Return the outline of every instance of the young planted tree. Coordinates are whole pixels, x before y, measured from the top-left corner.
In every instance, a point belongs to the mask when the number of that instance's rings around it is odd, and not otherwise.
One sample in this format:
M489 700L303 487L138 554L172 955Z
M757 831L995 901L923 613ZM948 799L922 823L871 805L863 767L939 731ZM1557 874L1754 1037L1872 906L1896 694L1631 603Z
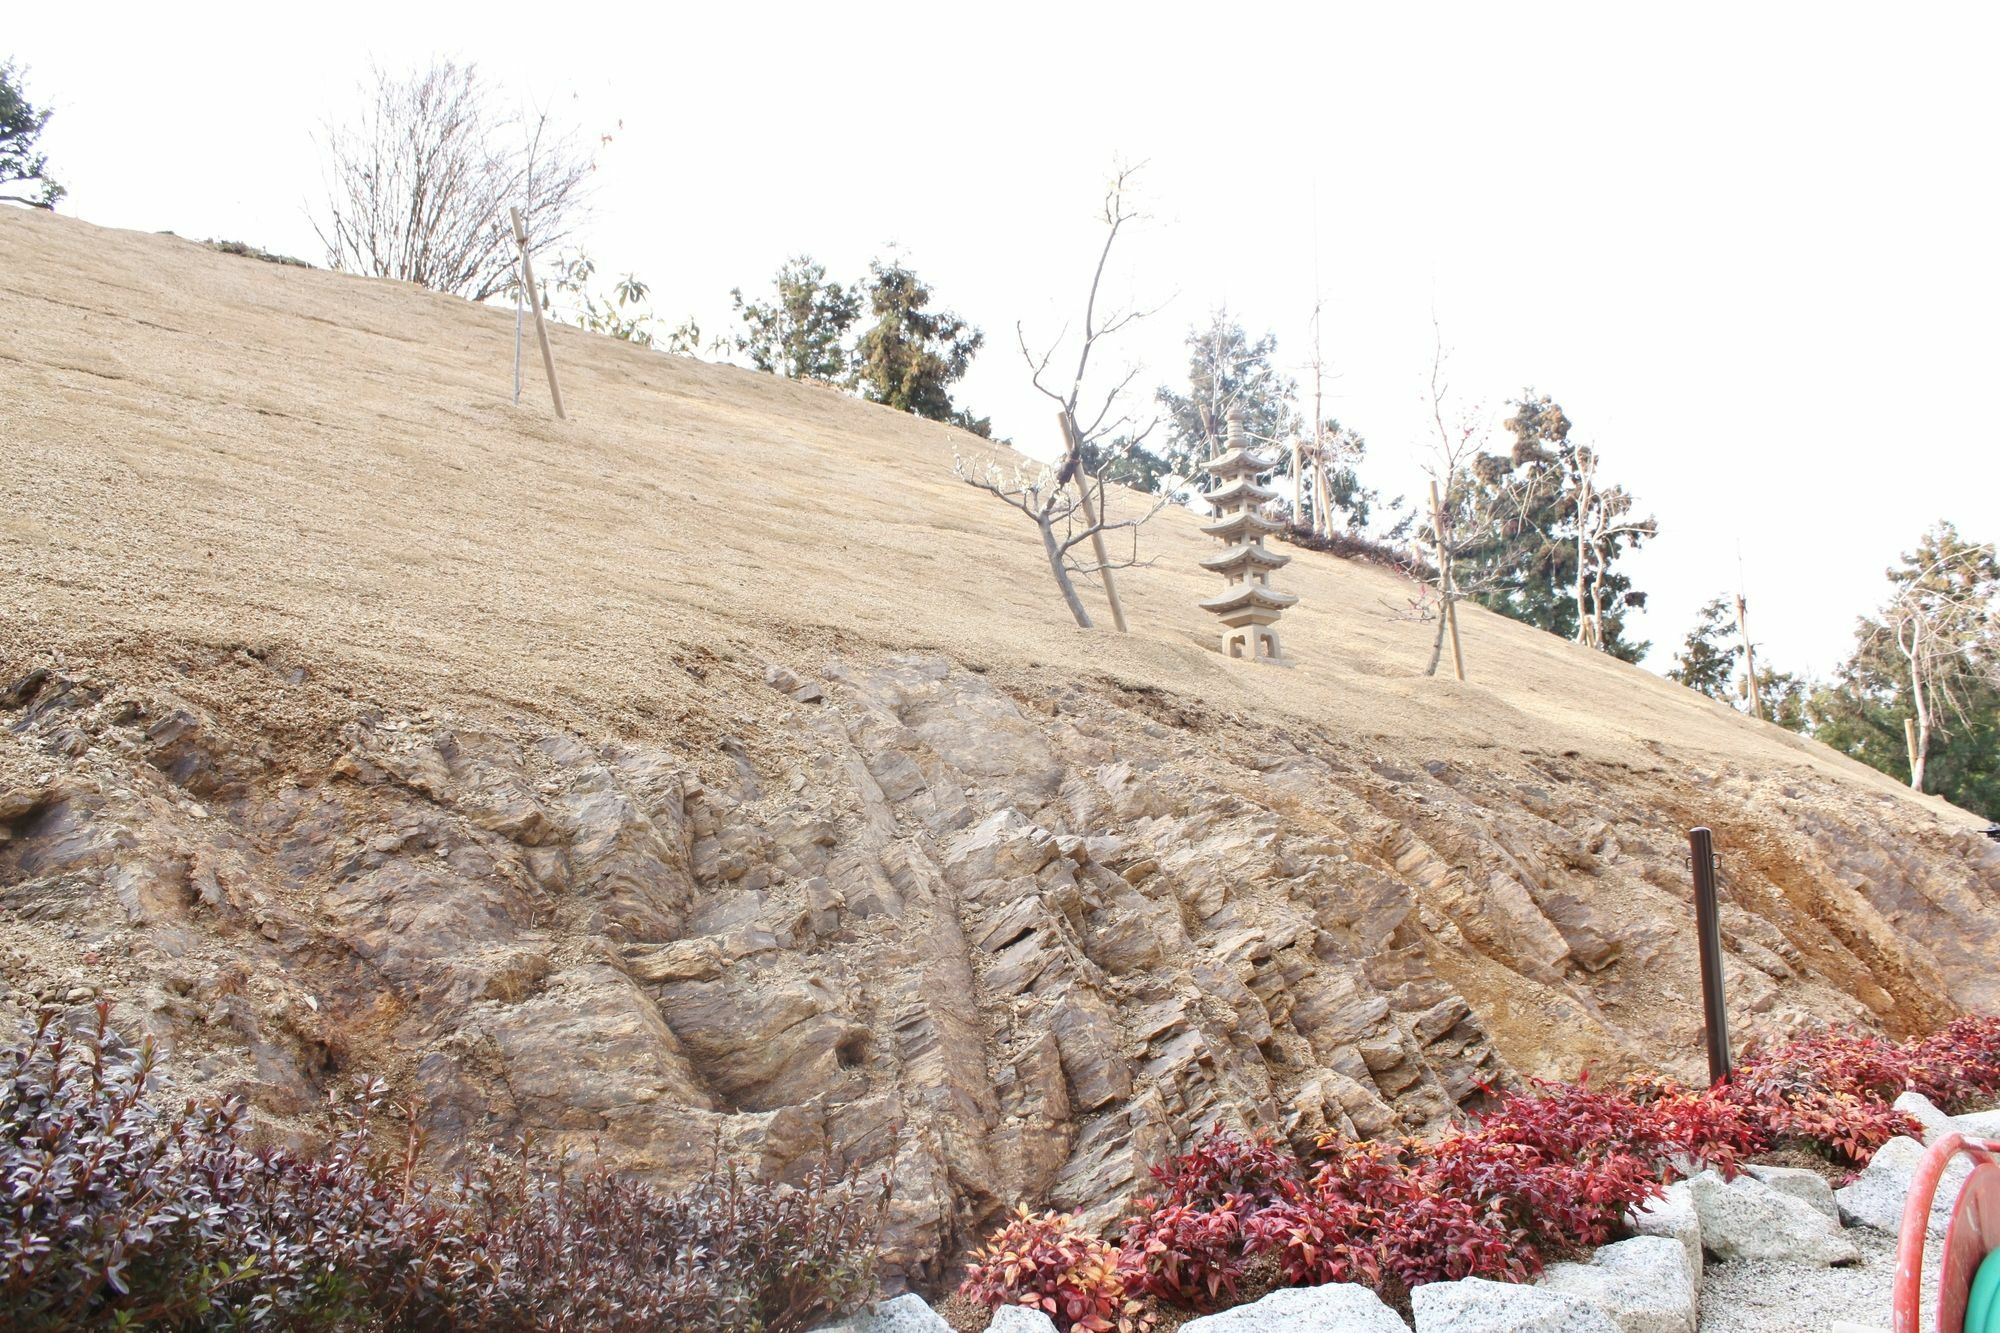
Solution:
M991 463L976 469L960 458L956 470L962 480L1010 504L1036 523L1056 583L1079 626L1090 629L1092 622L1076 592L1073 575L1097 574L1102 578L1117 629L1127 628L1113 570L1138 565L1138 529L1167 503L1166 496L1156 498L1145 514L1119 521L1109 520L1105 479L1110 466L1142 445L1155 423L1139 426L1124 404L1138 369L1128 369L1101 393L1085 389L1094 359L1102 367L1101 345L1150 312L1128 306L1101 308L1104 274L1120 230L1140 216L1131 205L1129 193L1136 167L1119 168L1106 190L1101 217L1107 230L1088 288L1074 366L1064 384L1051 368L1067 339L1060 334L1039 357L1030 351L1024 328L1017 322L1017 339L1034 387L1057 406L1056 421L1062 445L1060 465L1032 473L1018 466L1010 476ZM1130 531L1130 553L1113 560L1104 537L1108 531ZM1070 554L1088 540L1095 563L1081 564Z
M851 355L845 339L861 314L862 291L827 280L825 267L804 254L787 260L775 277L773 298L746 302L741 288L731 290L733 305L748 329L735 340L736 349L747 354L757 369L799 379L846 385L852 376Z
M521 209L533 257L565 246L581 218L592 162L586 153L544 113L525 118L497 109L494 95L473 66L444 61L404 78L376 70L358 119L326 130L328 198L314 224L333 268L400 280L482 301L513 288L517 256L507 209Z
M1293 493L1293 525L1318 538L1331 538L1339 526L1352 531L1367 527L1373 505L1379 501L1378 493L1362 486L1356 468L1367 452L1364 437L1324 413L1325 362L1321 349L1321 303L1315 303L1312 322L1312 412L1310 428L1299 435L1294 444Z
M854 350L853 375L863 397L926 418L953 423L982 436L990 436L990 422L952 404L950 388L962 378L983 342L983 333L956 314L932 308L934 291L911 270L897 261L886 262L873 260L866 291L874 321L862 334Z
M1425 676L1436 675L1449 636L1456 678L1466 679L1456 609L1459 601L1490 595L1501 577L1496 570L1466 563L1466 556L1492 548L1495 533L1522 502L1500 483L1481 479L1479 466L1492 460L1483 450L1484 430L1477 411L1455 412L1448 408L1450 393L1445 377L1446 354L1440 335L1436 341L1428 389L1428 403L1436 439L1433 460L1425 469L1430 479L1428 521L1424 528L1428 548L1410 563L1420 594L1398 615L1410 619L1435 620L1437 626Z
M53 115L51 108L33 106L26 98L23 74L11 60L0 64L0 200L52 210L67 191L48 174L47 155L39 150L39 139Z

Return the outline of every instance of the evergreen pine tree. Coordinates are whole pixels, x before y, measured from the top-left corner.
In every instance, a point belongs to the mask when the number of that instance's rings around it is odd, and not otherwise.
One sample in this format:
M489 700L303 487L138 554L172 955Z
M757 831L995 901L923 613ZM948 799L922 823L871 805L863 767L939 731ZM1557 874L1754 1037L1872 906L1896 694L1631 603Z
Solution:
M1689 631L1683 646L1676 655L1676 664L1667 674L1671 678L1712 699L1727 702L1735 692L1733 679L1741 648L1732 641L1733 624L1726 598L1718 597L1701 607L1695 626Z
M954 423L982 435L990 435L990 422L953 405L950 387L963 377L984 340L982 332L954 313L931 309L934 292L912 271L898 262L872 262L867 292L875 322L862 335L855 350L854 373L863 397L927 418Z

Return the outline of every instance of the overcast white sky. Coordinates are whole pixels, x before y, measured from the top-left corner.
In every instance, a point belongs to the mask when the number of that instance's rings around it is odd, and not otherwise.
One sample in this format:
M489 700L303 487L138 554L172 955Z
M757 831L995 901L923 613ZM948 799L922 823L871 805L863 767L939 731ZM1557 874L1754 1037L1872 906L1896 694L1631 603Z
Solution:
M1303 379L1317 264L1333 412L1369 439L1368 479L1387 493L1416 492L1429 445L1422 401L1437 314L1460 398L1495 410L1527 384L1554 395L1663 530L1629 565L1652 606L1635 624L1663 669L1702 600L1736 586L1739 543L1757 632L1774 666L1826 672L1848 651L1854 617L1879 601L1883 569L1939 516L1985 541L2000 536L2000 443L1990 385L2000 354L1998 7L1983 5L947 5L422 5L340 6L67 4L16 8L0 49L29 66L30 96L58 109L45 140L72 214L108 225L244 240L320 261L306 210L321 192L313 130L350 109L370 61L401 68L450 54L613 141L603 152L587 246L602 271L646 277L660 315L726 325L730 287L762 284L788 254L807 251L850 277L890 243L989 339L959 397L1023 446L1046 449L1050 418L1012 346L1016 319L1045 334L1075 313L1099 239L1091 216L1113 159L1143 160L1148 226L1134 232L1116 280L1125 293L1171 305L1127 345L1148 386L1182 379L1186 328L1224 302Z

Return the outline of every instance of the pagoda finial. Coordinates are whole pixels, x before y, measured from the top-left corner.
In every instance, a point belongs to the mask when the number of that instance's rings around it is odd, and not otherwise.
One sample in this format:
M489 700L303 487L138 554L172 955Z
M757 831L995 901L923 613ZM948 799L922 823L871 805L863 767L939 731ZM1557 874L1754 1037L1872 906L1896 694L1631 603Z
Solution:
M1247 442L1244 427L1244 414L1240 405L1230 406L1226 413L1226 448L1242 449Z

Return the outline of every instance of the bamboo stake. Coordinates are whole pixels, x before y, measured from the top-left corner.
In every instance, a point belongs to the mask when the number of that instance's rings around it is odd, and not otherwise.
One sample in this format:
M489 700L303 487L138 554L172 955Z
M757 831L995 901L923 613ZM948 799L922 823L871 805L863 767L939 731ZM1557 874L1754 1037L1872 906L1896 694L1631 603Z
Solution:
M1909 765L1912 776L1910 784L1912 788L1921 792L1921 787L1917 776L1919 767L1919 742L1917 722L1913 717L1905 717L1904 724L1907 752Z
M1444 515L1436 481L1430 482L1430 495L1433 507L1434 528L1437 536L1437 557L1439 569L1440 591L1451 644L1456 678L1462 683L1465 678L1450 568L1449 551L1445 536Z
M555 414L560 419L566 419L542 308L532 268L532 262L528 247L528 239L519 208L510 208L515 238L522 257L523 284L534 315L535 325Z
M1760 722L1765 716L1762 706L1754 655L1754 648L1747 630L1747 611L1745 597L1739 592L1735 598L1735 608L1745 655L1748 696L1753 708L1753 714Z
M1090 492L1090 477L1081 454L1081 446L1068 410L1058 413L1059 426L1074 467L1073 479L1078 489L1086 524L1094 529L1099 526L1095 505ZM1101 531L1092 531L1092 543L1116 629L1121 633L1129 632Z

